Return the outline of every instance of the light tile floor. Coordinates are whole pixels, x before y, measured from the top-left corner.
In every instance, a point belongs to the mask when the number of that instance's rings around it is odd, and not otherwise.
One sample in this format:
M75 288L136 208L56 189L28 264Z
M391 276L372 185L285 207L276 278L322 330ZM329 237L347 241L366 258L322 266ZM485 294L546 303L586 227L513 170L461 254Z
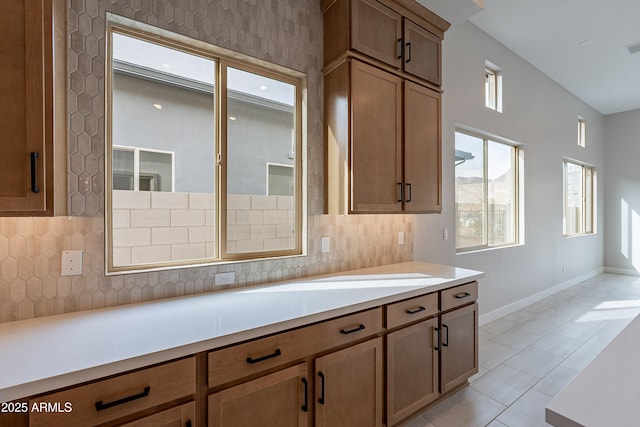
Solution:
M640 311L640 277L604 273L481 327L479 331L479 372L469 380L471 385L407 421L401 427L533 427L549 425L544 421L546 404L588 364Z

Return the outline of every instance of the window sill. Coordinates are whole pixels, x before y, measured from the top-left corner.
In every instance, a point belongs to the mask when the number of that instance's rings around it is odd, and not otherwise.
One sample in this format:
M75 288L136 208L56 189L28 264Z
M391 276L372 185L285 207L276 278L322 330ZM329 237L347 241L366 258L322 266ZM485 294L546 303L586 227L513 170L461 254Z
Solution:
M563 235L563 238L569 238L567 239L582 237L590 236L594 236L597 235L597 232L592 232L594 233L584 233L567 235Z
M496 250L507 249L524 246L524 243L516 243L500 246L484 247L465 250L456 250L456 255L460 255L473 254L481 252L493 251Z

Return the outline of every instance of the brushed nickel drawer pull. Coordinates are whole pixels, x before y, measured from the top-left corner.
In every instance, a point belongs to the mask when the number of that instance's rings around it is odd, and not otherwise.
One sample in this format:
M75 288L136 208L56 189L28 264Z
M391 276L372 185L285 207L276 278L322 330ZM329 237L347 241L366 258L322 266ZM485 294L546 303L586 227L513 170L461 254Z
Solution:
M455 295L454 298L458 299L462 299L470 296L471 294L467 292L463 292L465 293L460 293Z
M427 309L423 306L420 306L414 309L406 310L406 314L412 315L421 312L425 311Z
M273 353L254 359L251 357L247 357L246 361L248 362L246 363L252 364L267 360L273 358L280 356L282 354L280 349L276 349Z
M150 393L150 386L148 386L140 393L122 398L111 402L105 403L101 400L95 403L96 410L99 411L103 410L129 402L142 398L147 397Z
M354 333L365 329L365 325L364 324L360 324L359 326L352 329L347 330L343 329L340 330L341 334L347 335L348 334Z

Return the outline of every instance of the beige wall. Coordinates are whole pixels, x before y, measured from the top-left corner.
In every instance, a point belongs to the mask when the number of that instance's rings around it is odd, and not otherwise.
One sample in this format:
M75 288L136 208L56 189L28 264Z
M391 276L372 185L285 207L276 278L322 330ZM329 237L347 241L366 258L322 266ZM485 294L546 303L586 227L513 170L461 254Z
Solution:
M0 218L0 322L4 322L181 295L212 291L215 272L235 271L237 286L241 286L329 272L411 260L413 241L413 217L408 215L322 216L324 191L321 97L322 36L321 15L318 0L205 1L149 0L70 0L68 38L69 173L70 217L42 219L34 218ZM308 168L308 256L301 257L105 277L104 272L104 84L105 16L108 11L308 73L308 137L307 146ZM60 277L61 250L83 249L83 276ZM320 236L331 236L331 252L325 255L320 252ZM398 231L405 232L405 245L397 246ZM182 9L181 4L189 4L194 9Z

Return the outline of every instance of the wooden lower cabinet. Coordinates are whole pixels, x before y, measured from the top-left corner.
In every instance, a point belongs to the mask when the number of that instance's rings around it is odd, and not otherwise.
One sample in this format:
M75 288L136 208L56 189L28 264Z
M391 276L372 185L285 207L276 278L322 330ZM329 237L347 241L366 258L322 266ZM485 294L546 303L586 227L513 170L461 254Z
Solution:
M310 387L307 376L308 372L308 363L303 363L221 391L210 395L208 399L209 427L241 427L250 426L273 427L303 427L309 424Z
M388 334L386 350L387 382L387 425L392 426L437 399L439 395L438 378L439 369L438 354L438 340L437 336L438 318L433 318Z
M0 414L0 426L5 427L107 426L132 427L228 427L377 427L398 425L410 416L466 382L478 370L477 335L477 282L472 282L452 288L430 293L229 346L21 400L20 404L46 409L15 414Z
M171 409L160 412L123 425L120 427L196 427L195 419L196 415L194 402L190 402Z
M376 338L315 359L315 427L376 427L382 425L383 388L383 351L382 338Z
M465 382L471 376L478 372L478 344L477 339L478 323L478 304L474 303L441 315L442 342L441 361L441 392L445 393Z
M133 416L137 413L149 410L192 395L196 392L196 368L195 357L191 356L183 359L101 380L34 398L29 401L29 407L44 407L45 411L30 411L29 422L30 427L59 427L80 426L84 427L101 425L107 423L113 425L120 419ZM56 408L60 406L60 410L52 411L45 408Z

